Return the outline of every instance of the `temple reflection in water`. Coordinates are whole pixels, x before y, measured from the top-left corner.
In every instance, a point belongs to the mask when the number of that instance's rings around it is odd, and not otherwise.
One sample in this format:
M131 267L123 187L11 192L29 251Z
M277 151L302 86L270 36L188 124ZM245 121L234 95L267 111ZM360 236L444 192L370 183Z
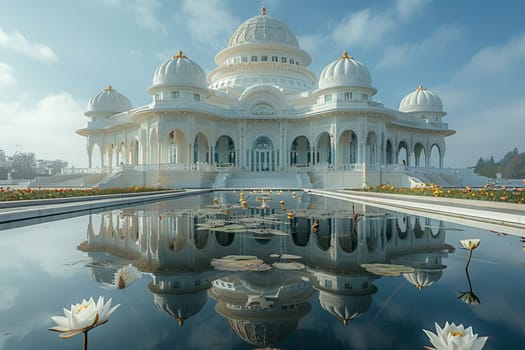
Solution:
M409 282L421 290L437 282L445 269L441 259L454 249L445 242L445 227L442 222L421 217L383 211L376 208L312 196L304 192L293 193L218 192L205 196L198 196L90 215L86 241L79 244L78 249L86 252L91 260L87 265L91 278L99 283L111 283L115 272L121 267L130 263L153 279L148 286L156 306L183 325L186 320L200 312L210 298L216 301L215 311L225 318L234 332L245 341L256 346L266 346L278 343L294 331L303 317L309 313L314 302L345 325L368 311L377 290L374 281L385 277L364 268L362 264L394 264L410 268L401 274ZM260 271L229 271L212 267L212 260L227 256L257 256L269 267ZM295 257L294 265L286 265L287 257Z

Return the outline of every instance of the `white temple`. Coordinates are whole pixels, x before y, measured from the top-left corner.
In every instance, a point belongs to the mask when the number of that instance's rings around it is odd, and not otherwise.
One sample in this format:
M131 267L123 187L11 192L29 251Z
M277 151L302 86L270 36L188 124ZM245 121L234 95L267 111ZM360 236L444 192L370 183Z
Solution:
M214 56L217 67L207 74L194 60L181 51L161 64L154 72L152 86L147 89L152 99L151 103L135 108L127 97L109 86L90 100L85 114L89 119L86 127L76 131L87 139L87 150L90 168L103 174L99 186L115 186L216 187L358 187L387 183L398 186L410 186L416 182L453 183L456 179L440 175L446 148L445 137L455 133L441 119L446 115L440 98L433 92L420 85L401 100L398 110L390 109L373 99L377 91L366 66L346 52L325 66L319 76L308 68L312 57L299 46L296 36L279 20L268 15L264 6L260 14L245 21L232 34L227 46Z

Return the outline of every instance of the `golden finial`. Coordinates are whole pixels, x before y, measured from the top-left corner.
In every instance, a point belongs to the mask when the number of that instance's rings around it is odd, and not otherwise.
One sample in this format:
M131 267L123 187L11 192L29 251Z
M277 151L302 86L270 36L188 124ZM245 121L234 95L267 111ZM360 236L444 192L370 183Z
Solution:
M178 55L174 55L173 58L174 59L183 58L187 58L187 55L186 57L180 49L177 54Z
M112 91L113 89L111 85L108 86L108 87L103 90L105 91Z
M344 318L339 316L338 319L343 322L344 327L345 326L348 326L349 322L349 318Z
M427 286L421 285L417 285L416 288L420 291L421 291Z
M264 16L266 15L266 8L264 4L264 2L263 2L261 10L261 15Z
M349 53L345 50L340 58L341 59L352 59L353 57L347 54Z
M425 87L420 84L419 85L417 89L418 91L422 91L425 90Z

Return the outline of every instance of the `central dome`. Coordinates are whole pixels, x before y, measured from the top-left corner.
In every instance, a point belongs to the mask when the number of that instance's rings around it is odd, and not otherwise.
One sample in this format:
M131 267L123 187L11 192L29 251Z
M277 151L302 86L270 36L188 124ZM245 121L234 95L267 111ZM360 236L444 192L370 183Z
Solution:
M240 25L232 35L229 41L228 47L230 48L242 45L251 44L257 44L266 43L277 44L299 48L299 44L296 37L284 23L270 16L267 16L265 8L263 7L260 15L250 18Z

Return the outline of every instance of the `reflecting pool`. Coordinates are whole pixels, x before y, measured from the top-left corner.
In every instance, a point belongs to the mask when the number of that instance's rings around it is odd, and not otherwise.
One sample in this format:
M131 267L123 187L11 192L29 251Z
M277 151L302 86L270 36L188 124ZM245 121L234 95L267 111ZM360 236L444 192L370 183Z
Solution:
M260 348L299 349L419 349L431 345L422 329L434 330L434 321L443 326L446 321L473 327L474 333L488 337L485 349L522 349L525 330L525 272L523 242L518 237L407 214L315 196L301 192L238 192L215 193L111 210L16 228L0 228L0 349L83 349L82 335L66 339L47 329L56 325L49 317L63 314L62 310L85 299L103 297L120 306L104 325L89 331L89 349L250 349ZM466 270L468 251L460 247L459 240L478 237L481 241Z

